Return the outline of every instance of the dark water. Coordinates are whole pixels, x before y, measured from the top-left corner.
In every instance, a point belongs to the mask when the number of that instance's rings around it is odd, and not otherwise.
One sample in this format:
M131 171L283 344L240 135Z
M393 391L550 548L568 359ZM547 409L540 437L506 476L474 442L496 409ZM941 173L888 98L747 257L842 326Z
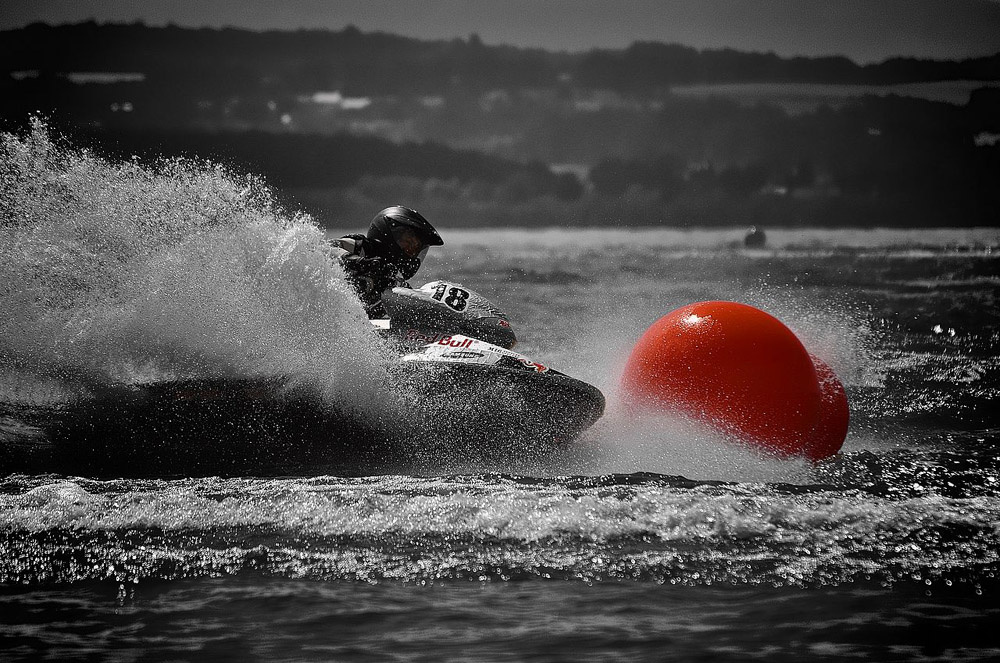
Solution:
M24 613L8 631L9 655L30 658L44 639L51 661L109 657L115 660L470 660L527 661L574 660L796 660L864 658L871 660L972 660L996 657L996 638L988 625L997 619L998 610L966 592L954 591L930 599L912 586L889 590L860 586L812 589L726 586L679 587L646 583L443 583L432 586L303 581L244 575L203 581L147 582L119 597L109 585L85 584L67 590L43 588L18 597L4 596L4 605Z
M696 660L749 659L992 660L1000 655L1000 463L995 406L1000 385L997 231L770 231L768 249L744 251L735 231L444 231L447 245L429 260L420 276L467 282L508 310L524 353L603 388L609 403L607 416L574 445L540 459L530 454L487 466L441 457L436 466L393 476L343 477L326 475L116 478L0 472L0 657L4 660ZM25 446L43 436L44 418L101 384L195 376L296 374L328 396L376 409L394 389L374 378L384 355L320 249L322 234L271 205L256 186L217 169L174 163L158 171L110 165L36 137L6 141L1 252L0 443ZM679 305L706 299L729 299L759 306L785 321L844 381L853 412L842 454L821 463L768 458L682 421L632 419L618 407L617 376L632 343L651 322Z

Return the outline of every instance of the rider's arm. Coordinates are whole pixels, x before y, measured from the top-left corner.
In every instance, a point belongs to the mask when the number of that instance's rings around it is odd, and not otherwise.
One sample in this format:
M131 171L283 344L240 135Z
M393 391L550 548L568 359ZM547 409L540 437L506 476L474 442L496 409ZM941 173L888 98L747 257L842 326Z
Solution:
M395 265L379 257L366 255L363 238L347 236L331 241L332 256L340 261L348 281L354 288L366 309L371 309L379 305L382 293L387 289L401 284Z

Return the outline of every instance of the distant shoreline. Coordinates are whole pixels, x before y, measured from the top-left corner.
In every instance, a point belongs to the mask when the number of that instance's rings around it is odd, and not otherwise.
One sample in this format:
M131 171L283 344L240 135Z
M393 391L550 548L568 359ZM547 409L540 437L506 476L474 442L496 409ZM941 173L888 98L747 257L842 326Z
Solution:
M453 226L605 226L922 227L1000 224L1000 54L954 61L895 58L864 67L844 57L797 58L651 42L575 55L486 45L475 34L460 39L431 41L359 30L256 33L238 29L200 30L89 23L56 27L40 24L0 34L0 60L7 62L8 76L0 75L0 119L3 127L22 127L37 113L59 134L112 160L210 159L236 176L266 181L290 206L307 208L325 227L368 216L388 203L405 202Z
M597 246L613 244L616 237L627 236L630 242L637 236L645 236L653 245L713 248L727 248L727 244L741 245L747 229L734 227L704 227L688 228L652 227L581 228L558 226L533 228L521 227L498 227L468 228L437 226L447 246L480 243L486 240L503 238L497 245L497 251L512 245L558 246L566 244L578 245L591 243ZM1000 259L1000 228L986 227L893 228L887 227L859 228L833 228L804 227L800 228L764 228L769 239L765 250L790 247L809 248L811 242L818 248L832 248L831 241L840 240L836 248L878 249L883 248L918 248L924 246L951 247L963 250L986 251ZM366 230L362 222L357 227L325 228L327 237L334 238Z

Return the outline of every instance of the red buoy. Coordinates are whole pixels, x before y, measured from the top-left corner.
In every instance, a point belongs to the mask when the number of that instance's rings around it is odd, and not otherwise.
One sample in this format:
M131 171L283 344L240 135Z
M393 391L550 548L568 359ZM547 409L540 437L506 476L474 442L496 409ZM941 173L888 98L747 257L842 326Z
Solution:
M831 367L818 357L811 355L820 387L821 405L818 420L811 435L804 448L804 455L813 460L820 460L833 455L839 451L847 435L850 415L846 392L841 382Z
M826 421L827 393L821 386L813 360L795 334L774 317L754 307L732 302L711 301L691 304L671 312L653 324L637 342L625 366L622 383L623 395L632 406L681 413L744 441L781 455L804 455L817 459L834 453L844 438L834 445L835 431L817 436L821 421ZM841 402L831 386L829 402L839 407ZM830 420L838 427L843 419L839 413Z

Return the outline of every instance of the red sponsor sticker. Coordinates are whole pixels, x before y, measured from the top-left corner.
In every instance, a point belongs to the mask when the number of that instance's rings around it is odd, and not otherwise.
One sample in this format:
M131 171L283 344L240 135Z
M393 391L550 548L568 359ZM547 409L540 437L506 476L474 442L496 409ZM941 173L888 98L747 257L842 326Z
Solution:
M411 341L416 341L429 344L438 342L445 336L441 334L429 333L424 333L417 329L411 328L407 330L404 339Z
M549 368L541 363L533 362L526 358L518 358L518 362L519 361L528 368L532 369L536 372L541 373L547 372Z

